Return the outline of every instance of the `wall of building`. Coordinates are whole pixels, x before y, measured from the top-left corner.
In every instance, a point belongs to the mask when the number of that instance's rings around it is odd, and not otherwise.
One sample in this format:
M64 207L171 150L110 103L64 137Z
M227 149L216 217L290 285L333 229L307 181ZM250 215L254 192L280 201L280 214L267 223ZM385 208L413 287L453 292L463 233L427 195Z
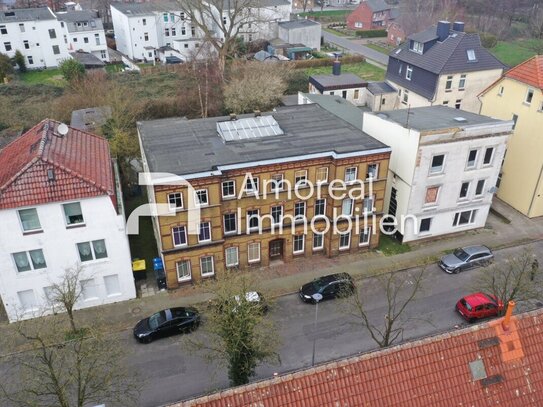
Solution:
M372 95L366 88L364 91L366 98L366 105L370 108L372 112L377 112L382 111L391 110L395 109L399 102L398 99L398 95L396 92L377 95Z
M540 89L534 88L534 96L531 104L525 103L529 85L508 78L504 78L480 97L482 103L481 114L504 120L512 120L514 115L518 117L513 135L509 141L506 155L502 170L502 177L497 196L525 215L531 217L543 216L543 153L543 139L541 135L543 127L543 93ZM500 90L503 86L503 91L500 96Z
M77 32L70 32L66 29L64 29L64 35L68 42L68 48L70 52L73 52L81 50L94 55L101 60L107 62L109 61L109 56L107 50L107 44L104 30L92 30Z
M316 50L320 52L321 38L321 28L320 24L318 25L312 25L307 27L291 29L287 29L279 25L278 32L279 38L288 43L293 44L303 44Z
M3 226L2 230L9 230L10 234L0 232L0 261L3 266L0 275L0 295L5 306L10 322L20 319L25 319L51 312L47 305L44 288L61 279L65 270L79 265L82 269L82 280L92 279L95 297L80 300L76 308L84 308L131 299L136 296L131 267L131 257L124 225L124 217L116 212L110 197L103 196L94 198L80 200L85 226L66 227L63 209L60 202L36 206L42 231L24 234L18 215L17 209L8 209L0 211L0 222ZM18 272L11 253L42 249L47 268ZM107 258L80 263L77 243L87 242L104 239L107 252ZM31 309L23 310L17 293L32 289L36 305ZM111 293L107 292L104 278L116 275L120 290Z
M310 94L319 94L337 96L343 97L343 98L357 106L362 106L366 105L366 94L367 90L363 87L358 88L342 89L338 89L330 91L324 90L326 91L320 92L313 84L309 83L308 89Z

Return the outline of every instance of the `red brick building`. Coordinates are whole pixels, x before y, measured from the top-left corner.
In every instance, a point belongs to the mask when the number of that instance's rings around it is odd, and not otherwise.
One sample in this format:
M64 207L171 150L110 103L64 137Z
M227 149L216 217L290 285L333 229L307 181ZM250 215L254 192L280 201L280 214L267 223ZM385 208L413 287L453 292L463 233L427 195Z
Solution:
M363 30L386 29L393 18L391 14L392 7L383 0L365 0L360 2L360 4L352 13L347 16L347 28L354 30Z
M395 47L403 43L406 39L406 34L399 22L395 21L389 24L387 31L387 43Z

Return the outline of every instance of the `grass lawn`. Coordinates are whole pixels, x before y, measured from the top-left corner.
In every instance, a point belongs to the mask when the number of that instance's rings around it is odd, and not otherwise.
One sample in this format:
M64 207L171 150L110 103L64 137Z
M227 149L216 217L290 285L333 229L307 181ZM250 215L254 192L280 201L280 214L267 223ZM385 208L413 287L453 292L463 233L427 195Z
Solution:
M394 238L384 234L381 234L378 249L380 251L386 256L390 256L403 253L409 252L411 249L409 245L400 243Z
M538 53L543 53L543 40L531 39L527 39L523 40L518 40L507 42L499 41L497 45L489 51L504 63L510 66L514 66L530 58Z
M65 86L66 82L63 78L62 74L58 68L49 68L51 69L37 70L30 70L24 73L19 74L19 78L24 82L28 84L45 84L59 86Z
M380 81L384 80L385 75L385 71L382 69L366 62L351 64L343 64L341 68L343 73L353 73L361 77L362 79L370 81ZM308 68L304 71L308 76L312 75L325 74L332 74L332 66L326 66L324 67Z
M114 73L121 72L121 71L124 67L124 65L122 64L107 64L105 67L106 71L109 73Z
M370 48L387 55L389 54L392 48L388 48L380 45L367 43L369 44L365 44L366 47Z

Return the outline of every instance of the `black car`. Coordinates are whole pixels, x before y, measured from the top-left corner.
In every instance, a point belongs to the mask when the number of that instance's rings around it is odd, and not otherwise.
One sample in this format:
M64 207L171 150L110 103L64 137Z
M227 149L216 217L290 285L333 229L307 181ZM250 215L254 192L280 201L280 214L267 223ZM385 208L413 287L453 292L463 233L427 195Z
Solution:
M197 328L200 322L200 315L196 309L187 307L179 307L162 310L138 322L133 330L134 335L137 340L143 343L148 343L155 339L172 335L189 332Z
M335 274L324 276L314 280L313 281L302 286L299 291L299 295L304 302L315 302L313 295L317 293L321 294L324 300L330 299L352 294L355 290L355 286L352 277L346 273L338 273Z

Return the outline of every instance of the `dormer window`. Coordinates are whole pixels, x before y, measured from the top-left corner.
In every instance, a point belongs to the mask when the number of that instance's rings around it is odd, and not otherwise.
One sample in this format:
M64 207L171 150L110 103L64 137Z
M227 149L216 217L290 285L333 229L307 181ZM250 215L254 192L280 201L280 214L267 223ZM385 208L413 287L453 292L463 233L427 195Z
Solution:
M473 49L466 50L467 54L468 61L473 62L475 62L477 60L475 52Z
M411 50L417 53L422 54L423 54L423 50L424 46L423 43L417 41L413 41Z

